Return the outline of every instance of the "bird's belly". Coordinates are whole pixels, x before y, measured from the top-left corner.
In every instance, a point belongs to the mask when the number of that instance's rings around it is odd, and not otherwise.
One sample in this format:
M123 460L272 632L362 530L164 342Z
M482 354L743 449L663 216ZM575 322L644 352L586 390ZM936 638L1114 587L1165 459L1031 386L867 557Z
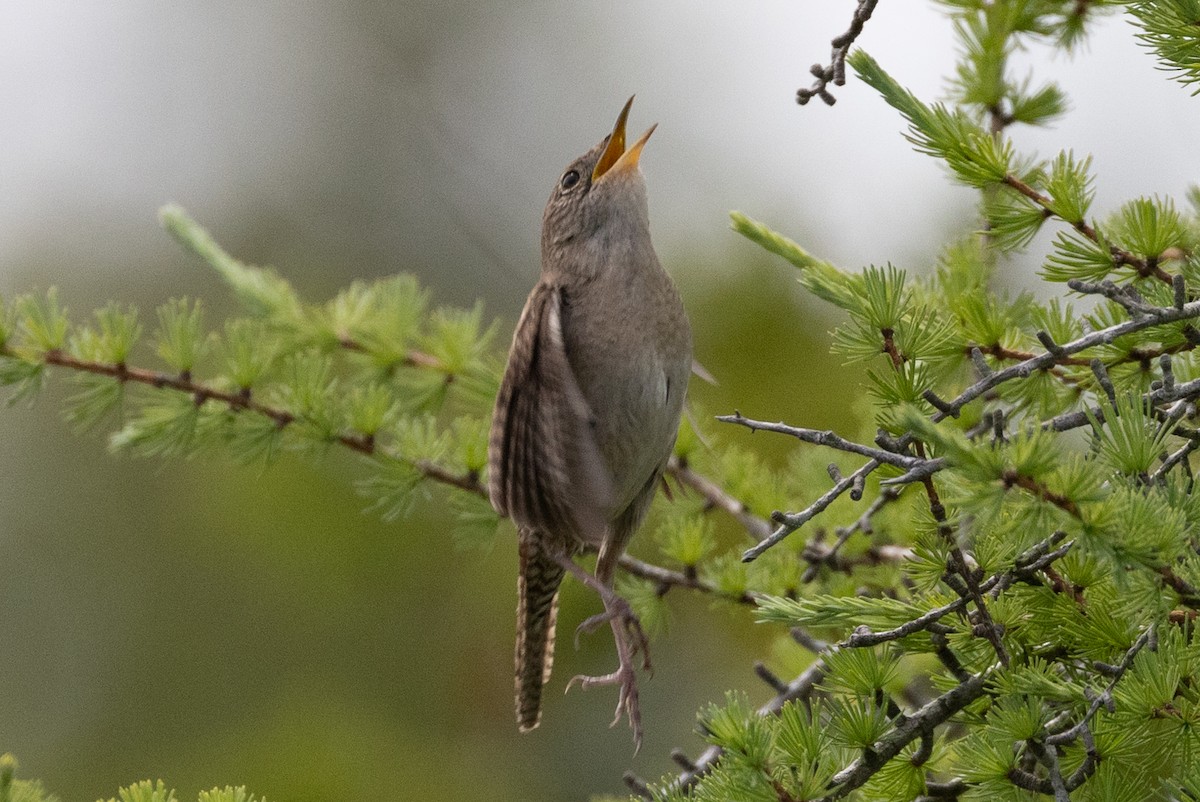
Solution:
M614 517L626 508L668 457L676 434L683 396L682 382L674 375L680 372L665 361L654 349L627 349L620 354L612 353L589 372L589 385L581 388L591 407L597 441L614 479Z
M592 281L567 291L564 310L563 333L569 362L590 410L595 440L613 479L611 520L622 515L668 458L675 438L691 366L689 326L678 296L664 272L611 269Z

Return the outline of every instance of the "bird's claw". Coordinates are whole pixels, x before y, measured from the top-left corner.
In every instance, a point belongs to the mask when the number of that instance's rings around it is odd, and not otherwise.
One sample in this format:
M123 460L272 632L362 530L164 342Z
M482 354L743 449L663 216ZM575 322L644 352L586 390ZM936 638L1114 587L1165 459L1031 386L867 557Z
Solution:
M577 626L574 637L575 649L579 648L580 634L591 634L604 623L612 623L616 636L618 619L625 636L632 639L630 654L631 658L640 652L643 656L642 668L649 673L653 673L649 650L649 641L637 615L627 601L614 593L611 599L605 599L606 611L587 618Z
M631 663L631 659L627 661L628 648L618 648L621 655L621 662L616 671L601 676L575 675L567 684L565 692L570 690L577 681L583 690L596 686L619 685L619 694L614 717L609 727L616 726L626 716L632 729L635 746L635 754L640 749L643 733L636 677L636 673Z
M651 671L648 640L638 618L627 601L615 594L605 597L605 611L585 620L576 628L576 643L581 632L591 632L604 623L609 623L612 629L619 660L618 668L611 673L599 676L577 675L566 684L568 691L577 681L583 689L595 686L619 685L619 694L612 726L616 725L623 717L627 717L633 733L636 754L642 742L642 728L634 658L639 651L643 654L643 670Z

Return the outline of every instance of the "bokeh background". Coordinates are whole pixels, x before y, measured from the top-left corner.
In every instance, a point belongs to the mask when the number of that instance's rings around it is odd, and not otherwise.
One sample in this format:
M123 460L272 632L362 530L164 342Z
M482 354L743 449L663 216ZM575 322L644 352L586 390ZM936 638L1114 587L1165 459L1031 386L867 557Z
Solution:
M697 354L722 384L692 388L701 407L821 426L847 426L858 392L853 372L835 381L825 332L836 320L800 292L789 270L728 231L727 210L743 209L847 268L889 261L918 273L931 267L943 242L973 226L974 198L903 141L899 117L853 78L835 106L796 107L792 95L849 20L853 2L659 3L278 0L181 3L123 0L44 0L0 3L0 295L56 285L78 318L112 298L149 310L171 296L203 297L215 319L235 311L218 280L159 231L154 213L166 201L180 202L242 260L275 266L314 301L355 279L413 271L443 304L468 305L481 296L507 336L538 268L537 233L543 201L563 165L603 136L627 95L637 92L630 129L661 124L644 157L658 252L680 283L696 329ZM61 381L33 405L0 409L0 742L66 801L105 798L135 779L163 777L189 800L198 789L232 782L279 800L555 800L619 791L626 768L653 779L669 770L672 745L696 752L695 710L734 686L765 698L749 671L753 658L769 658L769 637L748 618L675 593L672 629L655 643L656 676L642 684L647 743L635 758L625 728L607 729L613 693L555 693L572 673L605 668L613 655L605 637L562 644L541 730L518 737L510 714L515 548L503 531L490 553L455 552L434 502L393 526L366 514L350 483L356 465L342 454L318 465L289 459L265 471L218 460L149 462L108 455L102 434L75 435L60 418ZM1075 58L1020 52L1016 68L1063 83L1073 111L1051 130L1014 129L1019 148L1095 154L1099 211L1135 194L1179 194L1195 178L1199 103L1157 73L1122 18L1109 18ZM882 2L860 43L922 98L941 95L955 55L949 26L934 3ZM1038 246L1004 268L1011 287L1035 287ZM571 587L562 621L578 621L594 602ZM756 438L777 457L788 446Z

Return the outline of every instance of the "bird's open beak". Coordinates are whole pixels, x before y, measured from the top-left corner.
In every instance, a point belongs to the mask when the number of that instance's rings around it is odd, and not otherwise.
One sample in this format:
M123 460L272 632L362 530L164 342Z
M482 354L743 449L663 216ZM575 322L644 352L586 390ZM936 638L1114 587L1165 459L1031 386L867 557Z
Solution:
M637 168L641 152L657 125L652 126L627 150L625 149L626 127L627 118L634 98L631 96L619 114L607 144L594 169L592 179L596 181L608 173L618 173Z

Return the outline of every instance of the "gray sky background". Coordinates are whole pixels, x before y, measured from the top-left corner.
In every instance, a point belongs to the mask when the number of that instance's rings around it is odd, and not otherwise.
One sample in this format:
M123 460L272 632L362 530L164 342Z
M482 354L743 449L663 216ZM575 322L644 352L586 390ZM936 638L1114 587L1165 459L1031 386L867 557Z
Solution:
M537 228L543 199L562 165L602 136L627 94L638 93L630 127L661 123L646 157L655 234L666 257L734 247L725 215L733 207L765 218L821 254L850 267L889 260L919 264L936 251L948 227L970 225L972 194L952 186L936 163L909 150L897 115L852 76L834 108L791 101L811 62L828 59L828 40L846 26L849 2L479 4L462 2L387 4L300 2L166 4L147 2L11 2L0 7L0 132L0 288L12 293L36 265L57 264L60 274L107 269L113 282L133 265L170 257L152 214L164 201L180 201L229 243L253 220L275 234L244 247L288 272L289 259L327 265L331 288L366 270L413 269L455 301L491 295L504 313L514 314L536 269ZM1072 113L1050 131L1014 130L1018 145L1050 153L1066 145L1095 155L1099 211L1132 194L1179 194L1193 177L1200 104L1184 102L1186 91L1155 74L1153 60L1134 45L1127 22L1108 18L1080 55L1050 60L1040 48L1018 58L1062 82L1072 99ZM901 81L926 100L939 96L952 61L950 29L933 3L882 2L860 43ZM68 280L36 269L38 283Z

